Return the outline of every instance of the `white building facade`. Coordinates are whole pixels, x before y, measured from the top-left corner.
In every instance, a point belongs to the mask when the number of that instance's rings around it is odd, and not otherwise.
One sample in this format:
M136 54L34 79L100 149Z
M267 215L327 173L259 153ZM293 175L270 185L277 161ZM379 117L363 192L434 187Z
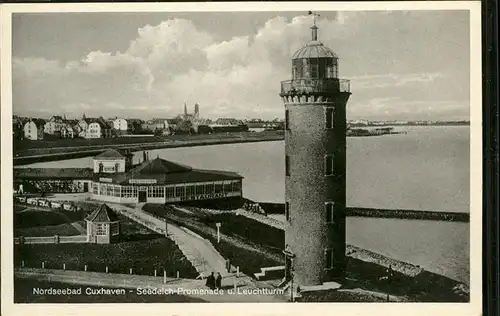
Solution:
M23 125L24 137L25 139L34 140L39 140L43 139L44 130L44 126L41 124L37 124L37 122L31 120L26 123Z
M113 121L113 128L118 131L125 132L127 131L129 127L128 124L127 120L122 118L118 118Z

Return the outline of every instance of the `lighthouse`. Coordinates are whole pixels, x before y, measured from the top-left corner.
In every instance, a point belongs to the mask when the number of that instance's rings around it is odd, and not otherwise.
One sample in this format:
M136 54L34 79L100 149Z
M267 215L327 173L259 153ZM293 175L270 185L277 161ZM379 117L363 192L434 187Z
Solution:
M285 234L286 278L293 282L293 286L310 286L319 285L343 276L345 271L346 231L345 211L346 203L346 105L350 95L350 81L339 78L338 56L318 39L318 28L314 20L311 30L311 40L292 55L292 79L281 82L281 97L285 107L285 212L286 222Z

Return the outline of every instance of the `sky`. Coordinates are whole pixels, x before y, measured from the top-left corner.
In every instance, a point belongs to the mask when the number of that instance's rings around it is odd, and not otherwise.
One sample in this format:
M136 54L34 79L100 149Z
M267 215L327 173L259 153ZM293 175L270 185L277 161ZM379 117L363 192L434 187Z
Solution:
M272 119L284 117L284 106L279 94L281 81L291 79L291 55L310 40L312 20L305 12L177 12L164 13L15 13L12 20L13 112L17 115L48 118L54 115L65 115L69 118L80 118L84 112L87 117L117 117L139 118L174 117L183 112L184 103L192 113L195 102L199 104L201 116L207 118L227 117ZM351 120L468 120L470 104L470 46L469 11L348 11L344 12L318 12L319 39L339 56L339 77L351 81L351 96L347 105L347 118Z

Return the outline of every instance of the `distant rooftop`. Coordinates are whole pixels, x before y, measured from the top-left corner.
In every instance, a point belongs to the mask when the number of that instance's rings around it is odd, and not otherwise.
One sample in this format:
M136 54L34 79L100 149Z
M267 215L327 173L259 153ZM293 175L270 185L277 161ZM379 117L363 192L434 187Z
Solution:
M234 172L211 170L193 169L193 168L159 158L144 162L127 172L114 175L112 181L113 183L122 184L129 184L131 179L154 180L155 183L160 185L163 184L188 183L204 182L242 179L242 176Z
M103 152L96 156L94 157L97 158L123 158L125 157L124 154L123 154L117 150L113 149L107 149L107 150Z

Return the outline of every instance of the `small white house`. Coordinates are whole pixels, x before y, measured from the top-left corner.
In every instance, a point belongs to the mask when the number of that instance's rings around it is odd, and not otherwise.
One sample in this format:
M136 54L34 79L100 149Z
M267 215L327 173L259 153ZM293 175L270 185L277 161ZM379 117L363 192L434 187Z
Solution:
M126 119L120 118L118 118L113 121L113 128L118 131L122 132L126 132L128 129L128 123Z
M86 133L85 138L89 139L94 138L101 138L101 124L100 124L97 122L93 122L89 124Z
M24 133L24 137L25 139L34 140L42 140L44 135L44 126L45 122L43 120L31 119L31 120L24 124L23 129Z

